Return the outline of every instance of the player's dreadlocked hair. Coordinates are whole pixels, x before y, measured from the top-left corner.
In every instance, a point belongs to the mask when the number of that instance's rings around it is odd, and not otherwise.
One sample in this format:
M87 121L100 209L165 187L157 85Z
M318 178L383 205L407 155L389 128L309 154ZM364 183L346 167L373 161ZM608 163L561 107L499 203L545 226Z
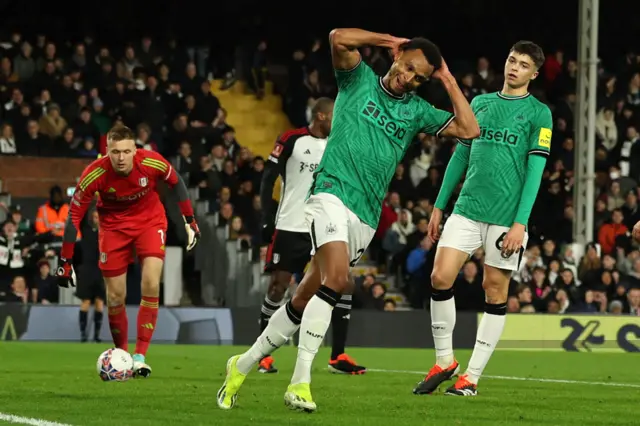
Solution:
M117 125L110 129L107 135L107 142L116 142L124 140L136 140L135 135L131 129L123 125Z
M442 64L442 57L439 49L437 45L430 41L424 38L420 37L415 37L399 46L400 51L415 50L421 50L427 60L434 68L436 70L440 69Z
M510 52L529 55L533 61L536 68L539 69L543 65L545 61L545 57L542 48L538 45L530 41L523 40L519 41L513 45Z

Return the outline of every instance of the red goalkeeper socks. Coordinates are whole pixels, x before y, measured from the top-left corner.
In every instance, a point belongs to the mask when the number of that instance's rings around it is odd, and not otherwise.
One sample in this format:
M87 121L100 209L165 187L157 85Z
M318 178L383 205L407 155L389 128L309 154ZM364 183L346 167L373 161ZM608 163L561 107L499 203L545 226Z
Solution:
M143 296L141 301L137 319L137 340L135 352L137 354L146 355L150 343L155 329L158 314L159 298Z
M118 348L128 351L128 322L126 308L123 304L118 306L113 306L108 308L108 317L109 325L114 343L117 349Z

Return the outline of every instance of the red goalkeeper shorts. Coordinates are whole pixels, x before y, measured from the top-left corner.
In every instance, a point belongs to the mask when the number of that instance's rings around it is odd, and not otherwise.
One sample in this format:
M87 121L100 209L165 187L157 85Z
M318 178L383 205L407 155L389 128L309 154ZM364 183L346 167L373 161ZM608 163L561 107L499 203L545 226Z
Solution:
M141 263L145 257L155 257L164 260L165 256L165 248L167 223L136 229L119 230L121 229L106 230L101 228L99 232L99 267L104 277L112 277L121 275L127 272L128 266L135 261L136 255Z

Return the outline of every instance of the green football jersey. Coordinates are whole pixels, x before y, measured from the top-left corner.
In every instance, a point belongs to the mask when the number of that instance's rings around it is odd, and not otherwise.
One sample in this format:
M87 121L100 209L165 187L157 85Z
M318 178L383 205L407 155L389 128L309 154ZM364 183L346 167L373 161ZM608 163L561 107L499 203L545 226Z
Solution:
M326 193L335 195L363 222L376 230L380 217L383 200L398 163L402 160L408 148L418 133L439 134L454 118L453 114L437 109L413 93L407 93L401 96L394 95L382 85L382 79L362 60L353 70L335 70L339 92L335 102L331 133L322 159L318 167L311 190L311 194Z
M471 105L480 127L480 136L472 140L459 140L459 143L470 147L469 162L463 187L454 208L454 212L470 219L487 223L509 227L513 225L520 202L526 177L528 155L539 155L548 157L550 150L553 123L550 109L545 105L529 94L517 97L509 97L498 92L475 97Z

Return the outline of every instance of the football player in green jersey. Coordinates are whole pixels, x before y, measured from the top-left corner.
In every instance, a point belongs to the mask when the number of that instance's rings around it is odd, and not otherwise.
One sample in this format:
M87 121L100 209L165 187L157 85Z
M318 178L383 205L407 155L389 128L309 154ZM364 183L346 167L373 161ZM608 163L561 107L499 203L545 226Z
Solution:
M285 402L291 409L313 411L317 408L310 391L312 362L325 336L334 308L349 285L350 268L355 266L371 241L377 227L383 199L397 166L417 134L421 132L473 140L479 133L479 127L471 108L443 60L437 46L422 37L409 40L358 29L337 29L330 34L332 59L339 91L335 104L332 130L305 207L306 220L309 226L314 255L310 265L292 300L274 313L262 334L248 352L228 359L226 380L217 396L218 407L225 409L233 408L245 376L255 364L281 346L300 328L299 350L294 374L285 394ZM453 103L454 114L436 109L414 93L415 89L430 78L440 80ZM394 55L394 62L385 77L378 77L362 59L357 49L368 44L390 49Z
M453 156L448 165L429 225L429 236L434 241L439 239L431 281L432 288L431 307L432 330L436 352L436 364L414 390L416 394L431 394L442 382L451 378L460 370L453 353L452 337L456 316L452 285L462 266L478 248L483 247L485 252L483 283L485 294L485 312L479 325L475 347L466 372L445 393L449 395L472 396L477 395L477 383L500 338L504 327L509 283L512 272L518 270L527 241L527 223L538 192L550 147L552 128L552 116L548 107L529 94L528 85L536 76L545 59L541 48L532 42L520 41L510 50L504 69L505 82L502 91L474 97L471 104L480 125L481 134L472 140L460 139ZM466 178L452 214L448 219L439 238L439 228L443 212L454 189L466 171Z

